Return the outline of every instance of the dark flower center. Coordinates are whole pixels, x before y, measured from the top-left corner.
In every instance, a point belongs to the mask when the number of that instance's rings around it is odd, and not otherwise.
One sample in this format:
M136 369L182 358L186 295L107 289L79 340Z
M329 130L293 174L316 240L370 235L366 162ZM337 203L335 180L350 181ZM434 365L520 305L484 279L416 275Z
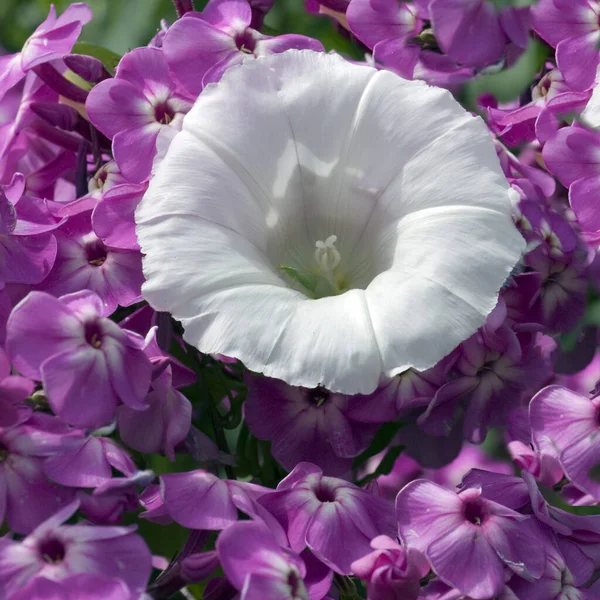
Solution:
M288 576L287 583L290 588L290 592L291 598L297 599L301 599L308 598L304 584L299 574L295 568L291 568Z
M329 391L322 387L318 387L313 390L309 390L309 396L310 402L318 407L322 406L329 398Z
M235 38L235 42L238 49L242 52L248 54L253 54L256 46L255 40L251 33L247 29L242 33L238 34Z
M48 538L41 543L39 547L39 553L44 561L50 564L56 564L61 562L64 560L66 553L65 547L62 541L56 538Z
M321 502L334 502L336 499L335 492L330 488L322 483L320 483L314 491L315 497Z
M93 322L89 322L85 324L85 339L88 344L94 348L97 349L101 348L102 344L102 333L97 323Z
M482 525L485 519L486 515L484 508L480 502L476 501L469 501L464 504L463 510L465 519L471 523L478 526Z
M164 102L159 104L154 107L155 118L158 123L166 125L169 125L175 116L175 112L172 108L167 102Z
M8 457L10 453L8 449L4 444L0 442L0 463L4 462Z
M85 245L86 258L89 264L93 266L102 266L106 260L108 255L106 246L104 244L99 238L95 240L90 242Z

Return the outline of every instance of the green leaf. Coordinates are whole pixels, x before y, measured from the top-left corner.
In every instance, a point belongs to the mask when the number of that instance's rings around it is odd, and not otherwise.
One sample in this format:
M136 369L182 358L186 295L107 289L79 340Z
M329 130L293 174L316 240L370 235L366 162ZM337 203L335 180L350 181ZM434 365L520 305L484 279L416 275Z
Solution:
M73 53L80 54L93 57L101 61L107 70L114 76L115 69L121 59L120 55L100 46L86 42L77 42L73 48Z
M368 448L356 457L355 458L353 464L353 469L357 468L366 462L370 458L386 449L391 443L399 429L404 426L404 422L390 422L384 424L380 427Z
M539 0L487 0L490 2L499 10L506 8L524 8L532 6L536 4Z
M374 472L366 476L357 482L357 485L361 486L361 487L367 484L381 475L386 475L390 473L395 463L395 462L402 452L405 447L401 445L391 446L387 451L380 463Z

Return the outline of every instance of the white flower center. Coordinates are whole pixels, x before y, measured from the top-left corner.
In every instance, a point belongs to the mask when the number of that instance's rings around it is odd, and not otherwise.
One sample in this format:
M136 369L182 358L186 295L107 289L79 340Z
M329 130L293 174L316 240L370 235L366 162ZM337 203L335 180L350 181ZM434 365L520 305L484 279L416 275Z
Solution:
M338 265L341 259L341 255L335 246L337 239L337 235L331 235L324 241L317 241L315 244L316 247L314 255L317 262L323 274L333 275L333 272Z
M341 260L341 256L335 245L337 239L337 235L329 235L324 242L320 240L315 243L314 257L318 267L319 273L328 283L331 289L323 295L337 295L343 291L339 283L339 278L336 278L335 271Z

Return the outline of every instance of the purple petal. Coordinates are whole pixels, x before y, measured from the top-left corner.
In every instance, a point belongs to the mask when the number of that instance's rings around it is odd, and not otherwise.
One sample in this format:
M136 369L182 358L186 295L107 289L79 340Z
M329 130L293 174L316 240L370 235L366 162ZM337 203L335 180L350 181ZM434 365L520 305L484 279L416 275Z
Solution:
M50 356L75 348L83 339L83 327L79 321L62 302L46 293L38 292L32 292L14 308L8 321L6 348L14 366L24 376L37 380L41 380L40 365Z
M325 502L317 510L309 522L306 532L306 543L311 550L319 559L336 572L346 574L351 573L351 563L371 552L370 543L370 538L366 536L359 530L350 514L337 502Z
M543 447L548 439L560 451L566 449L598 431L599 426L596 419L596 409L590 400L563 387L554 385L546 387L535 395L530 404L530 422L534 444L539 447Z
M238 51L235 41L232 37L201 19L190 17L177 20L166 34L163 44L163 51L170 69L174 76L185 90L195 97L202 91L202 80L206 72L219 62Z
M474 600L486 600L497 596L504 586L504 571L503 564L493 549L478 530L477 526L465 523L441 535L430 544L426 553L434 570L442 580Z
M263 523L246 521L233 524L221 533L217 541L217 551L225 574L232 585L239 590L243 589L247 577L251 575L263 575L271 579L278 579L285 583L289 569L284 553L270 531ZM297 558L295 562L302 568L301 577L305 572L304 566Z
M55 261L57 250L57 243L55 238L51 233L32 236L18 237L14 235L9 237L4 236L0 241L0 281L31 284L40 283L48 275Z
M378 42L396 40L401 44L405 44L407 37L418 33L420 22L409 5L383 0L352 0L346 11L346 17L352 33L372 50Z
M531 8L534 20L534 27L541 37L554 47L563 39L571 37L578 37L596 29L595 15L588 0L539 0Z
M480 0L433 0L429 7L433 29L439 44L446 54L461 64L478 67L486 66L500 59L506 42L496 14L496 10L490 3Z
M6 514L8 526L15 532L25 534L30 532L41 523L55 513L57 509L70 503L74 496L74 490L51 483L44 474L42 470L42 461L38 459L33 459L12 455L10 466L3 469L7 488L7 509Z
M598 46L600 39L598 31L583 36L565 39L557 45L556 53L557 65L563 74L566 81L575 91L584 90L592 86L594 82L598 65L600 62L600 56L598 52Z
M173 85L162 49L143 47L134 49L123 56L118 66L117 79L126 81L134 85L138 90L143 91L144 96L163 98L169 94Z
M569 198L571 206L576 215L579 222L586 231L596 232L600 231L600 212L597 205L597 200L600 195L600 173L597 176L577 180L571 184L569 191Z
M150 386L152 367L150 361L143 351L117 343L111 336L103 344L103 349L112 386L120 400L132 408L142 410L146 408L145 398Z
M161 475L161 489L166 507L171 517L179 524L194 529L220 530L237 521L237 510L230 497L227 484L213 475L203 471L194 471L186 473Z
M49 478L62 485L73 487L83 487L87 488L96 487L111 477L112 473L111 468L104 456L102 445L99 439L94 437L89 437L75 448L48 458L44 463L44 472Z
M239 27L249 27L252 16L251 4L246 0L210 0L200 14L190 15L201 19L212 25L218 29L224 31L230 30L234 23L239 23Z
M86 101L86 109L91 122L111 140L119 132L131 129L138 129L154 120L152 106L142 92L143 88L137 87L132 83L118 79L110 79L99 83L91 90Z
M559 130L555 136L546 142L543 149L543 155L544 161L549 170L557 176L563 185L568 186L578 179L594 177L600 173L600 134L581 128L567 127Z
M495 551L500 559L512 570L520 576L529 580L537 579L543 574L546 561L544 546L544 540L538 532L532 518L525 521L514 521L510 519L492 516L484 523L483 532L486 540ZM533 547L536 551L532 552Z
M432 542L447 535L456 530L464 523L462 502L455 493L429 481L423 480L416 480L406 485L399 493L396 499L396 512L400 536L406 545L424 553Z
M82 346L74 350L54 355L42 364L42 379L52 410L62 419L72 425L94 429L107 425L114 418L117 405L117 398L110 384L107 365L101 350L89 346Z
M29 39L23 50L23 67L26 71L43 62L57 58L70 52L80 33L83 25L89 22L93 16L90 8L83 3L76 3L68 7L59 18L54 21L52 11L46 21L40 25Z
M373 49L373 58L398 72L401 76L411 79L413 78L416 65L417 65L420 53L420 48L415 45L409 45L400 40L394 39L386 39L376 44Z
M144 181L150 176L153 158L156 154L156 142L161 126L157 123L151 123L140 127L117 132L113 139L113 154L123 174L131 181L135 183L140 183Z
M143 187L140 191L140 186L122 185L114 188L105 193L103 200L95 208L92 217L92 225L94 230L106 245L116 248L135 250L139 250L135 229L134 212L143 194Z

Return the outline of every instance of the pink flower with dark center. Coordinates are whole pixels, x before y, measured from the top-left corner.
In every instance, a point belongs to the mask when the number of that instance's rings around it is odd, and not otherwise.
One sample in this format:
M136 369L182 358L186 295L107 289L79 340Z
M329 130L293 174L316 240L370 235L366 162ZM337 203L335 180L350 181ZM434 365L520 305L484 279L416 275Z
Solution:
M7 328L7 350L15 366L24 376L42 382L50 405L56 414L70 424L93 429L104 426L114 418L119 401L142 411L146 406L144 400L150 384L152 365L144 352L145 340L138 334L122 329L107 317L106 307L96 294L85 290L58 298L42 292L32 292L13 309Z
M61 582L74 575L85 574L110 580L115 579L121 580L133 592L139 594L144 591L151 571L151 555L143 539L134 532L134 527L99 527L88 525L67 525L63 524L76 512L79 502L74 502L66 506L40 525L21 542L9 541L0 547L0 586L9 597L36 579L42 578L57 582Z
M394 536L395 526L393 516L393 508L389 502L344 480L324 476L319 468L309 463L299 463L291 473L279 483L276 491L259 498L258 502L274 516L287 533L292 550L298 553L308 547L316 557L338 573L350 573L352 562L371 552L370 540L379 535Z
M91 122L113 142L113 155L118 166L125 177L135 183L141 183L150 176L153 160L157 153L157 144L166 144L181 127L183 117L192 106L188 97L182 93L172 79L161 49L155 48L136 48L124 56L118 65L116 77L101 82L94 87L87 98L86 107Z
M140 251L110 247L97 234L93 226L92 213L88 211L71 217L55 234L57 245L56 259L52 271L39 287L56 296L78 292L84 288L96 293L102 300L106 311L109 315L119 306L129 306L141 300L141 286L144 281L142 271L142 257Z
M163 48L169 68L180 85L193 97L197 96L207 83L218 81L227 68L260 56L283 52L291 48L323 51L323 46L319 41L302 35L290 34L273 37L267 36L250 27L252 16L252 6L245 0L211 0L201 13L195 12L188 12L169 29L163 43Z
M351 417L352 397L331 393L323 388L310 389L290 386L283 381L247 374L248 395L245 404L245 417L249 428L255 436L272 442L271 453L287 469L293 469L298 462L308 461L319 465L327 475L343 475L350 471L352 459L368 446L377 428L376 424L362 422ZM269 420L263 417L269 413ZM355 401L360 404L361 398Z
M485 600L497 596L503 588L506 567L528 580L538 579L543 573L545 562L544 543L531 523L531 518L483 497L480 489L468 489L458 494L426 480L417 480L410 483L401 490L396 500L396 509L400 536L405 545L423 553L440 579L474 600Z

